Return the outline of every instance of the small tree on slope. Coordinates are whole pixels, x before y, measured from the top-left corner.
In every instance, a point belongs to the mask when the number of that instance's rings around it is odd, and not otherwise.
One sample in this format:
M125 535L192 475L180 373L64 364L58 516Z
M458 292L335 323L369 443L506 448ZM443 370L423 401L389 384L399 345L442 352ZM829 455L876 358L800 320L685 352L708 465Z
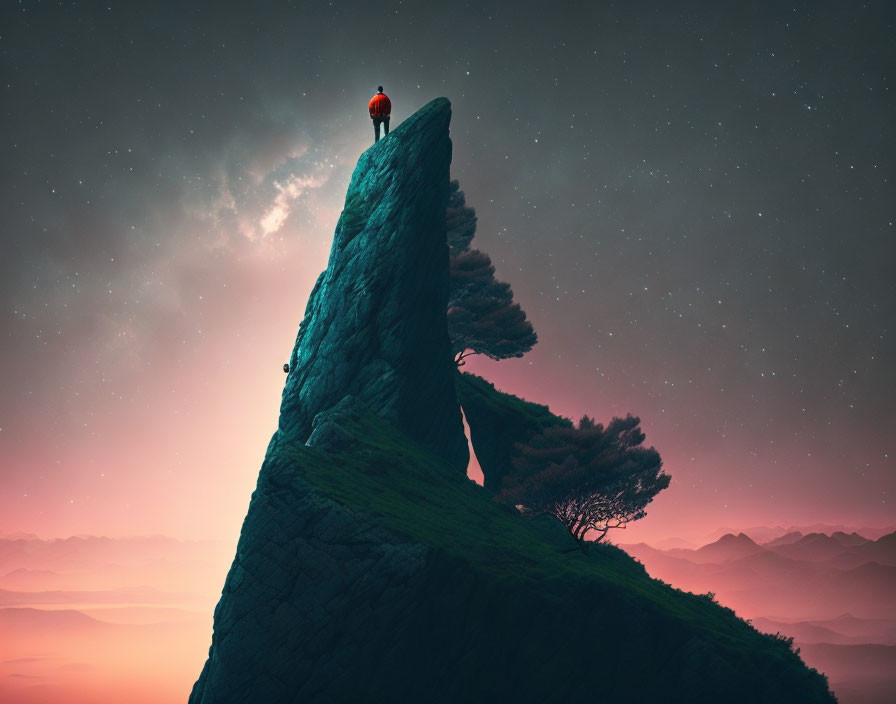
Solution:
M589 532L597 533L596 541L602 540L610 529L621 527L646 515L645 508L654 496L669 485L670 477L661 471L662 463L659 453L653 448L641 447L645 437L639 427L640 419L629 415L624 419L614 418L606 428L586 416L582 418L577 428L549 427L525 444L517 443L518 454L511 460L515 471L506 477L498 499L532 512L552 515L562 522L577 540L583 541Z
M460 191L458 181L450 181L449 203L445 213L450 259L450 284L448 310L448 328L456 363L461 366L465 357L475 354L484 354L496 360L521 356L530 350L537 341L537 336L520 305L514 301L510 285L495 278L495 269L488 255L478 250L469 249L475 232L477 219L474 210L466 205L464 193Z

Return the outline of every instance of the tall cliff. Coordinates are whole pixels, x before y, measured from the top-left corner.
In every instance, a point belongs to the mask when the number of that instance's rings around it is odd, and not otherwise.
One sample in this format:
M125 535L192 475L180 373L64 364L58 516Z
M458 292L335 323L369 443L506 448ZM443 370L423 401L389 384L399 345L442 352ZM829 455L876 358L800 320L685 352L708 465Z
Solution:
M433 100L362 154L354 171L334 237L328 264L312 291L290 360L290 371L283 392L279 426L282 432L306 441L316 414L333 406L349 393L449 462L461 475L466 471L469 455L453 385L454 366L447 332L448 262L445 222L452 148L448 133L451 111L447 98Z
M291 361L278 428L271 439L215 615L209 655L189 698L190 704L389 702L619 702L832 702L823 678L805 667L785 643L760 633L707 598L682 593L650 578L639 564L611 545L581 551L555 521L525 519L518 511L496 503L459 470L466 456L445 331L445 273L444 210L449 156L447 99L436 99L363 155L353 176L328 266L312 293ZM503 427L520 411L541 422L547 414L491 389L480 404L486 413L478 428ZM507 449L504 434L495 447Z

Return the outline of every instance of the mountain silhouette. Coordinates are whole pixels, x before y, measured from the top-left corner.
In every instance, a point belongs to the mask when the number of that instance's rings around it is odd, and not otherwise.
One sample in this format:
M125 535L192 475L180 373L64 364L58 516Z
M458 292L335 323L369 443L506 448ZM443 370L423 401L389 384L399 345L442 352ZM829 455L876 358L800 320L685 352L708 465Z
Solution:
M834 702L823 677L806 667L785 641L760 633L706 596L685 594L647 576L642 566L611 544L581 550L555 519L528 519L465 477L467 450L445 324L448 256L445 237L445 209L449 186L451 105L440 97L424 106L362 155L352 177L326 269L312 291L290 361L277 430L270 441L215 614L211 648L189 698L191 704L311 702L566 702L583 700L665 702ZM515 412L529 414L535 429L547 412L471 379L482 410L506 424ZM513 433L495 439L496 458Z

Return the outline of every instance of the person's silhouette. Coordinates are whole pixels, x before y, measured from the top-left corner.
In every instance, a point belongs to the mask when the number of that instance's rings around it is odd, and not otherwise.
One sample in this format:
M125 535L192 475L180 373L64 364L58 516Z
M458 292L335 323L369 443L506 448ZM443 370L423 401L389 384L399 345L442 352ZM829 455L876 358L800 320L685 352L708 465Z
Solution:
M387 96L383 93L383 87L378 85L378 93L369 101L369 113L373 123L376 142L380 137L380 125L384 125L384 132L387 136L389 132L389 124L391 109L391 102Z

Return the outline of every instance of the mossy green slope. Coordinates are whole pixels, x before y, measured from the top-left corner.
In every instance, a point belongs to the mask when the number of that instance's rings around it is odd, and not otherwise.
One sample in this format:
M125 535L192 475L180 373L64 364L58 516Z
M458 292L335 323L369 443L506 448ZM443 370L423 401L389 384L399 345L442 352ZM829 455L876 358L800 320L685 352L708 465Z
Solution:
M589 701L674 702L832 702L823 677L806 667L785 643L761 633L705 597L683 593L649 577L640 565L613 546L593 546L586 553L545 532L514 510L493 502L481 487L438 469L439 459L371 412L363 411L341 419L340 426L356 441L345 451L327 452L276 435L271 445L278 459L276 472L262 472L256 495L276 491L283 502L312 491L348 509L359 531L382 530L411 546L425 547L425 565L409 580L414 589L391 601L388 588L369 580L358 588L374 597L387 621L372 619L348 652L331 653L342 664L336 689L322 689L319 695L282 701L348 701L354 696L369 701L475 702L479 701L566 702L586 697ZM374 652L388 654L396 670L370 669L365 663ZM289 609L307 609L298 593ZM338 630L345 626L330 620L329 627ZM241 637L251 643L251 631Z
M585 553L550 519L529 520L464 477L468 454L457 398L467 407L474 443L489 469L490 487L498 486L513 444L548 424L569 423L542 407L500 392L475 376L458 392L445 319L448 267L444 227L451 147L448 131L451 104L441 97L427 104L362 156L353 175L327 267L312 292L290 361L278 429L270 442L215 615L210 653L190 696L190 704L328 702L618 702L831 702L823 677L805 667L786 644L763 635L706 598L684 594L649 578L640 565L612 546L596 546Z

